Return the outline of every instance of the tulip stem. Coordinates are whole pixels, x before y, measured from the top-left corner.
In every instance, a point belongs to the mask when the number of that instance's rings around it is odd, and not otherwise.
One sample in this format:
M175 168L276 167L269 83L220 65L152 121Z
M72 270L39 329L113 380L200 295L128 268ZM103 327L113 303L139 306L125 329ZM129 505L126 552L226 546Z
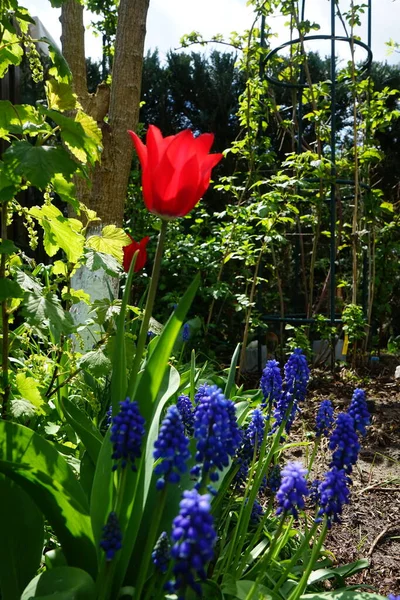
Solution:
M158 283L160 271L162 256L168 221L164 220L161 220L161 227L158 240L157 248L154 260L152 274L142 322L137 343L128 389L128 397L132 398L136 385L136 381L145 347L150 319L152 314Z

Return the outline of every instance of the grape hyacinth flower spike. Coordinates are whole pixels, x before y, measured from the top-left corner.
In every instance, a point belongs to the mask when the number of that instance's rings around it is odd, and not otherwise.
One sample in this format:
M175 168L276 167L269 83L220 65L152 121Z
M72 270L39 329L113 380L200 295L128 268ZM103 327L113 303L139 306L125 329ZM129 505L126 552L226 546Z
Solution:
M353 394L351 402L349 408L347 412L354 419L355 428L362 436L366 436L366 427L370 425L370 414L367 405L365 393L361 388L356 388Z
M175 405L168 408L166 416L162 422L158 438L155 442L153 456L155 460L161 459L154 469L155 474L160 476L156 483L157 489L162 490L165 486L166 482L173 483L178 483L181 475L187 470L187 461L190 456L189 447L189 441L185 434L184 425L178 409Z
M340 516L343 509L343 505L349 503L350 493L349 486L350 482L350 478L346 475L345 471L334 466L326 474L324 479L318 488L320 510L318 514L317 522L321 520L325 514L327 518L327 528L331 528L332 522L336 522L340 523Z
M237 422L234 403L226 398L217 385L204 387L204 393L195 409L194 422L194 437L196 441L196 459L197 465L191 470L191 474L196 476L208 473L211 481L217 481L219 477L217 470L221 471L229 465L229 458L234 456L241 442L242 436Z
M157 570L164 574L166 573L171 556L170 555L170 544L168 536L166 532L162 532L155 545L154 549L152 553L152 560Z
M275 360L269 360L266 364L259 384L263 394L263 403L261 404L261 408L271 407L276 404L282 392L282 377L278 362Z
M336 466L339 470L344 469L346 473L351 473L353 465L356 463L360 447L357 435L355 431L353 418L348 413L340 413L337 418L336 422L336 426L330 438L329 445L329 449L333 451L332 460L330 466Z
M141 444L145 431L143 426L145 422L139 411L137 402L132 402L127 397L126 400L120 403L120 411L112 420L111 433L110 440L113 445L113 450L112 459L116 461L111 470L117 470L118 466L125 468L129 462L132 470L136 471L135 460L141 456Z
M258 454L261 445L264 437L265 425L265 417L260 409L257 408L253 410L250 422L243 436L243 444L240 450L240 455L242 458L246 458L251 461L253 459L254 453Z
M294 518L298 519L298 510L304 509L305 505L305 497L309 496L309 491L305 477L307 473L307 469L303 467L302 462L290 462L282 469L281 476L281 484L276 495L278 506L276 513L277 515L290 513Z
M306 357L301 348L296 348L293 352L284 366L285 380L285 390L293 395L294 400L297 402L301 402L305 400L310 373Z
M179 515L173 520L171 557L176 561L173 568L175 580L169 586L178 593L178 598L184 598L186 587L191 587L197 594L201 595L201 586L195 581L198 577L202 580L206 579L206 565L214 557L214 547L217 537L213 524L213 518L211 514L210 495L201 495L194 489L183 493L183 499L180 503Z
M114 557L116 552L122 548L122 535L119 523L118 518L115 512L110 512L108 516L107 523L103 527L103 531L102 538L100 542L100 547L105 551L106 555L106 560L111 561Z
M187 395L180 395L177 400L176 405L180 413L185 429L187 435L192 437L193 433L194 415L193 407L192 403L190 399Z
M315 431L317 437L327 436L329 431L332 426L334 421L333 414L334 412L332 404L330 400L323 400L320 405L317 414L316 418Z

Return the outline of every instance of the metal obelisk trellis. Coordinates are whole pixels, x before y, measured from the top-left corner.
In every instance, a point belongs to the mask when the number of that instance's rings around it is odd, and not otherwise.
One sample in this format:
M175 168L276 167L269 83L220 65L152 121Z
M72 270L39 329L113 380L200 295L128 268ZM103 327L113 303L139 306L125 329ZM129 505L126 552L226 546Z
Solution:
M371 37L371 9L372 0L368 0L367 7L367 39L366 43L358 39L345 36L337 36L336 31L337 10L338 0L330 0L330 21L331 29L330 34L308 35L287 42L271 50L267 55L261 67L261 74L273 85L298 91L297 119L298 125L297 151L300 155L302 148L303 90L309 86L304 77L304 68L301 69L299 79L295 82L282 80L268 72L269 61L281 51L294 45L300 45L301 52L305 53L304 43L315 41L330 41L330 82L331 100L330 104L331 120L330 143L331 178L329 203L330 209L330 241L329 312L328 316L331 326L341 323L341 319L336 313L336 200L337 188L341 186L355 187L355 180L339 179L336 172L336 117L337 107L336 94L337 88L336 55L337 42L346 42L362 48L366 51L367 57L361 68L362 73L368 73L372 62ZM266 322L309 324L313 323L315 318L296 314L283 316L273 315L263 315L262 320ZM306 0L302 0L299 20L303 23L306 18ZM263 16L261 24L261 44L265 45L265 19ZM259 339L258 366L261 371L261 339ZM370 189L367 184L361 182L360 187ZM365 272L364 268L363 284L365 290ZM332 363L334 363L334 348L332 354Z

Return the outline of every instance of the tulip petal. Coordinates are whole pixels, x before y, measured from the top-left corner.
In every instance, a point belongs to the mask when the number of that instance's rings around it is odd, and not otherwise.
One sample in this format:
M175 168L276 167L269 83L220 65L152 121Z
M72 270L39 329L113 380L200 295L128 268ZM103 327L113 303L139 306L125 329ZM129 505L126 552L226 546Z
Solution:
M128 132L132 140L140 162L143 170L147 167L148 158L148 151L146 147L135 132L128 130Z
M203 161L201 167L200 180L197 192L200 198L202 197L209 186L211 176L211 172L214 166L219 163L222 158L223 158L223 154L212 154L207 156Z
M214 134L210 133L206 133L200 135L194 139L194 146L197 154L200 156L201 154L208 155L214 141Z

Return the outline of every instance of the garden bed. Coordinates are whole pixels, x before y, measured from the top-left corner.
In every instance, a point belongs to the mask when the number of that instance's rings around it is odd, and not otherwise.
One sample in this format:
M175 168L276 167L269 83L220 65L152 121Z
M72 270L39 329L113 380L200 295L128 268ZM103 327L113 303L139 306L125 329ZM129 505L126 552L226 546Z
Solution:
M366 373L360 386L366 391L372 416L372 424L363 440L359 461L351 476L353 483L351 504L345 507L341 524L333 527L324 546L335 555L338 564L346 564L365 557L370 561L369 569L356 575L347 582L368 584L384 596L390 593L399 593L400 585L400 384L394 380L395 365L400 361L384 359L379 373ZM330 397L336 409L347 409L356 383L345 381L338 376L333 377L314 371L308 400L303 414L311 429L317 406L322 399Z

